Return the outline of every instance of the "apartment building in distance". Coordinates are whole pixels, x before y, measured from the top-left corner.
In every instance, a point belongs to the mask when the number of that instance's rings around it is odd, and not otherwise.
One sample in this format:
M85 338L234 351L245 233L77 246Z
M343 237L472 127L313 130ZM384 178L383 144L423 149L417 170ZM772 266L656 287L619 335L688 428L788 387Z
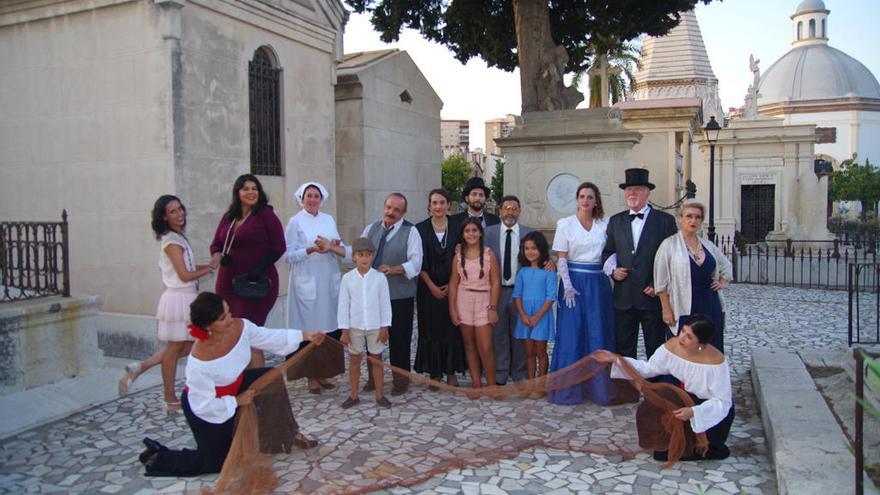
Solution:
M441 120L441 145L444 159L455 154L459 154L463 156L467 156L469 149L469 143L470 129L468 120Z
M504 138L508 137L515 127L515 116L512 114L508 114L504 117L485 121L485 146L484 151L486 155L503 156L502 150L495 142L495 138Z

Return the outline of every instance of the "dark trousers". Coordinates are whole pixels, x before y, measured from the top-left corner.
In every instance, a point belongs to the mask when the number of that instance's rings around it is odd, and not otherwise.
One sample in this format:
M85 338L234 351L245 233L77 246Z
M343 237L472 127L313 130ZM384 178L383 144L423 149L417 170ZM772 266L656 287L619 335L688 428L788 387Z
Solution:
M638 334L639 325L641 324L646 354L649 359L660 345L664 345L667 327L662 320L662 312L658 310L642 310L632 308L624 310L615 308L616 344L618 354L636 359L637 352Z
M524 340L516 340L513 336L519 317L515 304L511 299L513 287L501 287L497 310L499 319L493 328L493 351L496 367L496 381L500 384L505 384L509 377L516 381L527 380L526 355Z
M220 472L231 445L233 437L236 417L232 417L223 423L219 424L210 423L196 416L190 407L187 390L181 394L181 401L185 418L191 430L196 443L196 450L187 449L175 450L169 449L161 450L155 462L147 468L146 475L151 476L194 476L202 474ZM245 391L250 385L271 368L245 369L240 392Z
M726 459L730 454L730 449L725 445L735 416L735 406L731 402L731 407L726 417L720 422L706 431L709 447L706 458L713 459ZM705 400L699 399L694 395L690 394L697 405L701 404Z
M389 331L389 361L391 365L408 371L411 371L411 349L415 298L408 298L406 299L397 299L391 301L392 314L392 322ZM395 383L408 381L403 377L398 378L399 375L394 375Z

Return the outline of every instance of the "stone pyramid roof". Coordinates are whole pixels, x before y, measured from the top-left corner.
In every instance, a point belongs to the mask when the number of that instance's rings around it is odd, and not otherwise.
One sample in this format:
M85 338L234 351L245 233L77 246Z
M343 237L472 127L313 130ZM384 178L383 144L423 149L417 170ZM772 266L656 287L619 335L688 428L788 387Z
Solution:
M648 37L644 38L640 59L640 68L634 74L637 85L653 82L689 79L707 79L717 82L707 54L697 19L693 11L681 13L681 23L665 36L657 37Z

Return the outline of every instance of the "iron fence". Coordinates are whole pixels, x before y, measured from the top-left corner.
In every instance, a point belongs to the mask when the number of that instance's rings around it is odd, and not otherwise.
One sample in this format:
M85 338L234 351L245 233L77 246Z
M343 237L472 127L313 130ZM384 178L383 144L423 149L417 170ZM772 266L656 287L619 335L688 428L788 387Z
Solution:
M850 263L848 267L847 287L848 293L848 344L880 344L880 320L878 316L880 312L880 281L880 263Z
M69 243L67 213L64 209L61 222L0 222L0 298L0 302L8 302L57 295L70 296Z
M864 420L865 398L865 375L875 371L870 371L864 360L871 359L875 360L880 359L880 353L871 353L859 348L855 348L852 352L856 362L855 385L855 423L854 446L855 468L855 479L856 495L863 495L864 491Z
M733 282L761 284L794 287L844 290L848 289L848 267L850 263L875 263L877 259L876 249L870 249L867 243L848 243L837 239L829 241L794 241L790 240L768 244L747 244L735 242L731 237L720 237L719 246L733 264ZM864 271L859 274L861 287L877 286L877 273L872 271Z

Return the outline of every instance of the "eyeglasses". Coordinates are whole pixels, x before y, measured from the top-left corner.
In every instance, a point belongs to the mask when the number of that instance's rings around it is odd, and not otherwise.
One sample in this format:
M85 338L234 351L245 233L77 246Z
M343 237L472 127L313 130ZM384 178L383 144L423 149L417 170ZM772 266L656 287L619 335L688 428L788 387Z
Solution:
M515 211L519 210L519 207L517 206L506 205L508 206L504 206L500 209L503 211Z

